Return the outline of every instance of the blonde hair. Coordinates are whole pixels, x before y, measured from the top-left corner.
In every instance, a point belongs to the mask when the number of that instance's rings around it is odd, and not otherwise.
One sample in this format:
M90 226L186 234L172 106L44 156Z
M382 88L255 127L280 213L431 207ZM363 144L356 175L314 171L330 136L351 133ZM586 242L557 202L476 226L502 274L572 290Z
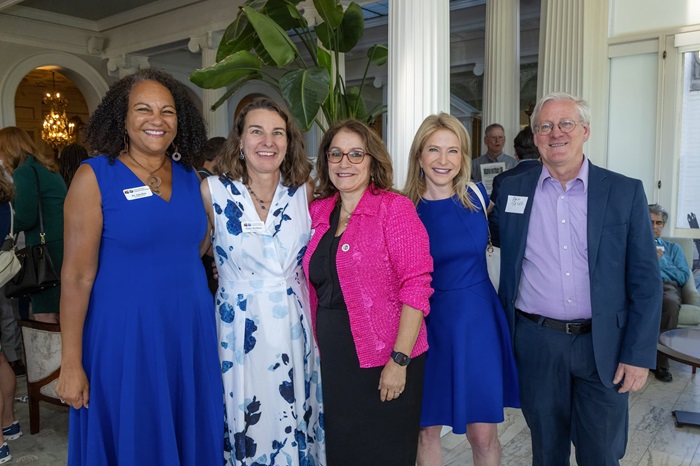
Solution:
M437 131L443 129L450 131L456 135L459 141L461 154L461 168L453 180L453 188L459 199L465 207L471 210L476 210L475 205L471 202L467 187L471 177L470 138L465 128L459 120L452 115L442 112L436 115L430 115L424 120L417 131L409 152L409 167L404 191L406 195L416 206L426 191L425 175L421 173L420 160L422 151L429 137Z
M0 156L10 167L13 170L25 162L29 156L34 156L38 162L52 172L58 172L58 164L51 158L39 153L34 143L26 131L17 127L7 127L0 130Z
M330 197L336 193L337 189L330 180L328 164L326 154L335 136L339 133L344 131L356 134L362 139L367 154L370 158L370 185L372 189L393 191L392 169L391 158L383 141L375 131L363 122L355 119L349 119L336 122L326 131L320 144L317 157L316 174L316 194L321 198Z

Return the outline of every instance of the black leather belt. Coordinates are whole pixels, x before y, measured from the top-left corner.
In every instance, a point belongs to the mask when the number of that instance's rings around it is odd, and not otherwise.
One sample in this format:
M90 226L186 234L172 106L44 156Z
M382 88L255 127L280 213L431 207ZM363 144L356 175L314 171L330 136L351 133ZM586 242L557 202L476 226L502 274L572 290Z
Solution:
M544 318L540 315L527 313L516 308L516 312L520 315L538 324L540 323L540 319L543 319L542 326L548 328L566 333L567 334L578 335L590 333L592 329L592 324L591 319L580 322L570 322L544 317Z

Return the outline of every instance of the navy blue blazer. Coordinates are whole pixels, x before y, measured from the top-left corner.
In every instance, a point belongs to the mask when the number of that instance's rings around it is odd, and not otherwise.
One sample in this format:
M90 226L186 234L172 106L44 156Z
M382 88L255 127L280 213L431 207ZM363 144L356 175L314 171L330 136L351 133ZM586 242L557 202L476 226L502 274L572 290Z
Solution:
M589 169L587 226L589 271L592 313L592 335L594 355L598 372L605 386L612 387L612 382L618 363L651 368L655 367L662 302L662 283L656 254L647 201L641 182L591 164ZM537 182L542 171L541 167L503 180L498 200L490 218L491 233L494 244L501 247L501 266L499 296L506 311L511 330L514 331L515 305L521 275L531 210ZM505 211L509 195L528 197L524 214L510 213Z
M497 201L501 183L508 177L514 176L534 168L540 167L542 163L537 159L525 159L519 161L517 165L513 168L505 171L496 176L493 180L490 200L495 204Z

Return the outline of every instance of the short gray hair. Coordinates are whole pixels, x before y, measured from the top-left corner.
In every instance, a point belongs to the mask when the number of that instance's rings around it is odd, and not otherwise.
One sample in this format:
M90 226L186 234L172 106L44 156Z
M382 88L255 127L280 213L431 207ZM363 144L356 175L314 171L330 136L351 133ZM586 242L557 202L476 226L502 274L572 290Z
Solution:
M540 99L533 110L530 121L532 130L536 133L535 127L537 126L539 113L541 112L542 108L547 102L563 100L574 102L581 121L587 126L590 124L590 108L586 101L575 97L570 94L563 92L553 92Z
M664 225L667 223L668 219L668 214L662 206L658 204L650 204L649 207L650 214L653 214L660 215L662 218Z

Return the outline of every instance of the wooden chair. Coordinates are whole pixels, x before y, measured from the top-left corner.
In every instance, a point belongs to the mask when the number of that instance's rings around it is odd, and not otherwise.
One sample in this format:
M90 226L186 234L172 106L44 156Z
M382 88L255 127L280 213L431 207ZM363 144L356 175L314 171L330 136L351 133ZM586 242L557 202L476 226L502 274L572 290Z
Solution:
M61 353L61 342L60 325L27 320L18 322L22 330L27 374L26 378L27 382L28 404L30 419L30 434L37 434L40 430L40 407L39 402L43 401L61 406L63 405L55 391L55 387L60 373Z

